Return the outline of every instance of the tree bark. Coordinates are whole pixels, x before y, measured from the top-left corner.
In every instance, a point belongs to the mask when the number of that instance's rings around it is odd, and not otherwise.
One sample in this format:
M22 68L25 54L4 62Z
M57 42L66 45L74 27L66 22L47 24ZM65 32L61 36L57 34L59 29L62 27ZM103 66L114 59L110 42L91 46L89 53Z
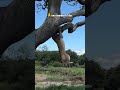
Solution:
M57 30L59 25L57 24L59 19L58 17L46 17L46 19L42 26L41 27L37 29L36 34L36 47L41 44L43 43L51 37L52 37L53 33L55 33L55 30ZM61 0L48 0L48 13L50 13L52 15L59 15L61 13L60 10L61 4Z
M20 40L26 36L34 30L34 25L35 27L34 20L34 1L32 0L13 0L13 2L7 7L1 7L0 10L0 55L4 52L7 47L16 42ZM50 38L57 33L57 31L61 24L66 24L64 23L72 22L72 21L74 17L69 18L70 17L46 17L46 19L43 25L37 30L36 31L36 47L41 44L48 40ZM109 0L86 0L86 12L86 16L89 16L97 10L100 6L100 5ZM48 0L48 12L51 14L56 15L60 15L60 9L62 0ZM80 9L77 13L78 14L72 13L75 17L77 16L84 15L85 13L85 10L81 11ZM85 0L78 0L79 3L84 5L84 2ZM84 13L82 13L83 11Z
M70 13L71 16L72 14L72 17L67 17L63 18L62 16L62 18L56 17L47 17L45 21L41 27L36 30L36 47L41 44L43 43L56 34L59 31L57 31L61 24L65 24L69 22L73 22L71 21L75 18L73 17L80 16L85 16L87 17L94 13L100 6L102 4L107 1L111 1L109 0L86 0L86 3L85 0L78 0L79 3L83 5L86 4L86 7L80 10ZM52 15L60 15L60 12L61 0L48 0L48 13L50 13ZM75 30L77 27L83 25L84 23L83 24L79 23L79 25L77 23L77 26L73 27L73 31L70 32L76 31ZM86 12L85 14L85 10L86 8ZM72 27L69 25L68 25L68 26ZM68 29L67 27L66 29Z
M85 3L86 8L85 6L86 10L86 15L84 16L88 17L89 16L98 10L98 9L104 2L109 1L111 0L86 0Z
M79 16L84 16L85 14L85 9L81 9L83 10L79 10L71 13L69 14L73 16L71 17L47 17L45 21L41 27L36 30L36 47L41 44L48 40L50 38L58 32L58 28L61 27L59 26L68 22L72 22L73 18ZM49 0L48 3L48 13L50 13L52 15L60 15L61 14L60 11L61 4L61 0Z
M16 42L20 40L26 36L33 31L34 31L34 0L13 0L12 4L11 2L9 6L5 7L1 7L0 10L0 55L4 52L7 47Z

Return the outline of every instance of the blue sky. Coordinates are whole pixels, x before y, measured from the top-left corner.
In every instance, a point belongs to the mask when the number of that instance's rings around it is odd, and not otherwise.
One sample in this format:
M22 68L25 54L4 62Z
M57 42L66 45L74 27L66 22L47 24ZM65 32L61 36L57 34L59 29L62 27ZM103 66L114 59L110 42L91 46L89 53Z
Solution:
M85 48L85 25L81 27L80 27L74 32L70 34L67 32L67 30L63 32L63 37L65 38L63 38L65 42L66 50L70 49L74 51L81 52L79 51L84 52ZM40 27L43 23L46 17L47 13L47 9L45 10L41 10L40 12L35 12L35 27L36 29ZM78 4L74 6L70 6L65 2L63 2L61 8L61 13L64 14L68 14L72 12L80 9L80 5ZM39 46L37 49L41 49L39 48L45 45L48 47L48 50L58 50L56 43L51 39L49 39L49 40ZM77 22L85 20L85 17L76 17L73 21L74 24ZM37 9L35 10L37 11Z

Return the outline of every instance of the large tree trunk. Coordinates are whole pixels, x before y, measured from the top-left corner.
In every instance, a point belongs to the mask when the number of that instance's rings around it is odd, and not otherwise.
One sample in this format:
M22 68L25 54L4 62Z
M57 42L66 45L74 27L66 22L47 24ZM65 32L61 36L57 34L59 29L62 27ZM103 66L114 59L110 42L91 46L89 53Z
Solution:
M2 56L1 56L3 60L34 60L35 58L35 32L33 32L28 35L23 39L18 42L15 43L9 46L5 51Z
M34 30L34 1L32 0L13 0L13 1L9 6L5 7L1 7L0 10L0 55L12 44L20 40L26 36ZM47 17L43 25L37 30L36 35L36 47L41 44L48 40L50 38L55 34L56 34L58 29L61 24L64 24L68 22L72 22L73 18L77 16L83 15L85 14L81 14L85 11L83 10L76 12L79 14L74 13L70 13L74 16L70 18L64 17L61 18L57 17ZM100 5L106 1L110 1L108 0L95 0L94 2L90 0L86 0L86 9L86 16L88 16L95 12L99 7ZM48 0L48 11L50 14L54 14L54 15L58 14L59 16L60 12L60 9L62 0ZM84 4L84 2L85 0L78 0L80 4ZM92 2L94 3L91 3Z
M0 7L0 55L4 52L6 48L17 41L21 40L23 38L33 31L34 29L34 0L13 0L13 1L9 6L5 7Z
M86 17L90 16L92 14L96 11L97 11L97 10L104 2L109 1L111 0L87 0L85 1L86 11Z
M102 4L107 1L110 1L108 0L86 0L86 3L85 0L78 0L79 3L84 5L85 3L86 5L86 14L84 9L76 11L77 12L69 13L73 16L71 18L69 17L61 17L63 18L55 17L47 17L45 21L36 31L36 47L41 44L48 40L50 38L57 33L57 31L61 24L65 24L69 22L73 22L71 21L75 18L73 17L79 16L83 16L85 15L87 17L94 13L100 6ZM60 14L60 12L61 0L48 0L48 13L49 13L53 15ZM80 26L82 25L81 23ZM67 27L66 29L68 29Z
M42 26L41 27L37 29L36 36L36 47L41 44L43 43L51 37L52 37L53 33L55 33L55 30L57 30L59 26L57 23L60 22L58 20L60 19L58 17L54 18L56 17L46 17L46 19ZM52 15L59 15L60 14L61 0L48 0L48 13L50 13Z
M58 32L58 28L61 27L59 26L68 22L72 22L73 18L77 16L80 16L81 14L81 16L85 14L85 11L83 10L78 10L78 11L71 13L69 13L73 16L71 17L47 17L45 21L36 31L36 47L41 44L48 40L50 38ZM61 14L60 10L61 12L60 7L61 9L61 4L62 0L48 0L48 13L50 13L52 15L59 15Z

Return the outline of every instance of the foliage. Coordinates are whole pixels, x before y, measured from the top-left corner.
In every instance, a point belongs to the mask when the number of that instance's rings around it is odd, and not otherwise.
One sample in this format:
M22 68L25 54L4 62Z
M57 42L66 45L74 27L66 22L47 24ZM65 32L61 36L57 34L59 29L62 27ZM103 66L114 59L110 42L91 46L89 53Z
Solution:
M86 57L85 59L85 54L84 54L80 56L79 57L79 63L80 65L84 65L85 63Z
M34 61L26 60L15 61L7 60L2 60L4 61L0 61L0 90L32 90L30 89L34 88L34 83L33 85L34 81Z
M36 61L40 61L41 65L44 66L50 65L53 66L57 67L61 66L59 67L63 66L61 63L59 53L58 51L48 51L42 50L44 51L37 51L35 52L36 60ZM77 53L73 51L71 51L70 49L66 51L70 56L71 58L71 62L73 62L73 66L75 66L84 65L85 63L85 55L80 55L82 56L77 55Z
M85 69L83 68L73 67L69 68L61 67L55 67L49 66L43 67L38 64L36 64L35 67L35 72L37 73L41 73L39 74L43 73L47 75L59 75L57 74L62 75L78 76L83 76L85 73Z
M35 74L38 75L47 77L43 80L43 83L45 80L47 83L47 85L46 84L44 85L41 83L42 81L38 82L35 82L39 84L36 84L36 89L34 90L85 90L85 87L83 86L84 82L85 70L85 68L75 67L66 68L64 67L54 67L51 65L45 66L41 66L41 65L40 61L35 61ZM63 82L61 88L59 87L61 86L54 86L48 85L48 83L52 83L50 82L57 82L55 83ZM65 81L70 81L70 84L68 83L70 85L66 86L63 87L63 85L66 85ZM55 61L55 63L59 63L57 62ZM54 85L53 83L52 85ZM55 85L57 85L56 83Z
M63 65L63 64L57 61L53 62L50 62L49 65L55 67L62 67Z
M103 83L105 79L105 71L101 69L101 68L97 63L92 60L90 61L86 61L85 65L86 63L86 68L85 66L86 70L86 84L92 85L94 87L99 86L100 87L103 87L105 83ZM98 84L99 84L100 85L98 85ZM98 87L97 87L97 88L98 88Z
M120 76L120 65L114 68L111 68L107 73L106 77L107 83L107 88L111 89L112 88L116 88L114 87L119 88L120 86L119 87L120 83L120 78L119 80Z
M90 61L86 61L86 84L88 84L92 85L92 86L97 88L102 87L104 87L108 89L109 90L117 90L119 88L120 82L119 77L120 79L120 65L114 68L112 68L108 70L106 70L100 67L100 65L92 60Z
M85 87L83 86L69 86L63 85L57 86L53 85L51 86L50 86L46 88L42 88L36 87L36 89L34 90L85 90Z
M45 66L54 61L58 61L59 57L59 55L57 51L37 51L35 52L36 60L37 61L41 61L41 63L44 67Z
M37 12L41 11L42 10L46 10L44 9L48 8L48 0L36 0L34 1L38 1L40 2L36 4L36 8L38 11ZM62 0L65 1L68 5L73 6L74 6L78 4L78 2L82 4L81 5L85 3L84 0L83 1L77 0L79 1L75 0Z

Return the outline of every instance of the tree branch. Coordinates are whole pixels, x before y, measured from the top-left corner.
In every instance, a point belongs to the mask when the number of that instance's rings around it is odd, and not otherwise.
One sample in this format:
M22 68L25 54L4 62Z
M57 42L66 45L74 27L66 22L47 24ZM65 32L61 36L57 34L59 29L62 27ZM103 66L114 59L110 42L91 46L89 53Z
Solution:
M73 24L70 22L67 23L60 27L58 27L62 29L61 30L62 32L67 29L69 28L73 28Z
M69 14L73 16L70 17L68 16L69 17L64 16L66 17L51 17L51 16L46 18L46 19L42 26L39 28L38 29L36 33L36 47L41 44L48 40L50 38L54 35L55 35L60 25L61 25L68 22L73 22L71 21L75 18L74 17L85 15L85 8L82 9L71 13ZM60 15L60 12L61 0L49 0L48 5L48 13L50 13L52 15Z
M67 29L68 29L68 33L72 33L73 32L79 27L85 24L85 21L82 21L75 24L75 25L70 22L67 23L60 27L58 27L62 29L61 30L62 32Z
M108 1L111 1L109 0L86 0L86 5L85 3L86 7L86 17L90 16L91 14L97 11L100 6L104 3Z
M69 14L72 15L73 18L79 16L85 16L85 7L84 7L80 10L75 11L71 13Z
M74 31L79 27L85 24L85 21L81 21L83 22L79 22L74 25L73 30Z
M90 15L98 9L99 7L103 2L103 0L86 0L86 5L87 9L86 10L87 10L85 14L85 8L84 6L81 10L79 10L75 11L69 14L73 16L69 17L47 17L45 21L41 27L37 30L36 37L36 47L41 44L48 40L50 38L58 32L58 27L59 29L60 25L65 24L64 26L62 28L63 31L67 29L68 29L68 32L71 33L74 31L80 26L84 25L85 24L84 20L83 22L79 22L74 25L72 23L70 25L70 22L72 22L73 19L78 16L88 16ZM60 15L60 12L61 0L48 0L48 13L50 13L52 15ZM107 1L109 0L104 0L104 2ZM66 24L64 23L68 23Z

